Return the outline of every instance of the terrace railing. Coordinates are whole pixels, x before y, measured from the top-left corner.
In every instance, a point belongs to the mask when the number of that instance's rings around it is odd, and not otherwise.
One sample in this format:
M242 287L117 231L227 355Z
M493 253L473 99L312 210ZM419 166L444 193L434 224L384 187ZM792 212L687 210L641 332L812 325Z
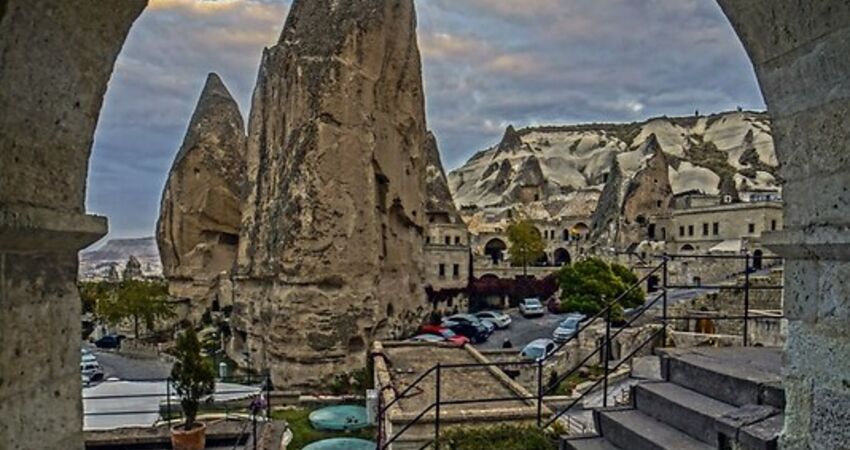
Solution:
M750 290L782 290L782 286L752 286L750 282L754 258L750 255L713 255L665 254L658 265L652 267L647 273L613 300L609 301L603 309L582 324L571 337L556 346L555 350L535 361L524 360L503 362L457 364L445 364L437 363L419 376L385 405L378 402L378 449L387 450L414 426L422 422L430 412L434 412L434 435L422 445L421 450L429 447L440 448L441 413L444 406L494 403L499 402L534 402L536 409L536 423L539 428L546 429L562 418L591 393L601 386L603 408L608 406L611 375L651 343L658 341L666 343L670 321L690 319L688 316L668 316L669 289L722 290L737 289L743 291L743 315L711 316L712 320L743 320L743 345L749 345L748 325L752 318L750 314ZM445 371L456 370L485 369L506 366L534 367L536 371L536 393L529 396L518 396L487 398L449 399L442 397L442 382ZM669 263L677 258L690 259L707 258L741 260L743 265L741 273L744 277L743 285L733 284L673 284L669 282ZM591 351L573 368L544 386L543 373L545 363L556 356L563 348L585 335L587 329L600 320L605 320L605 333L602 342ZM603 365L602 376L570 402L566 407L558 409L549 418L543 415L544 399L563 382L591 361L595 357L600 357ZM422 386L433 373L435 398L400 429L390 435L385 428L389 411L418 387ZM615 362L612 353L613 342L627 329L656 308L660 308L660 314L651 320L661 326L632 348L628 354ZM611 330L614 312L631 292L642 287L660 274L663 279L658 290L615 331ZM383 399L383 391L393 387L389 386L376 386L379 390L379 399ZM782 261L778 258L760 257L761 261L773 260ZM782 319L782 315L759 318ZM568 417L568 424L572 426L572 418Z

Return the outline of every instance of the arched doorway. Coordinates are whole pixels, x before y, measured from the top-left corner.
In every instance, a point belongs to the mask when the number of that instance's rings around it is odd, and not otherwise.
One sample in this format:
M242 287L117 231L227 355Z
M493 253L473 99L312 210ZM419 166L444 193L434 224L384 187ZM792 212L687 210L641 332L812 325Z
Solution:
M484 253L491 259L492 263L497 265L504 261L504 255L507 248L506 243L502 240L498 238L493 238L485 244Z
M680 251L684 253L690 253L695 251L695 248L690 244L686 244L680 247Z
M657 292L659 288L660 280L658 276L656 275L651 275L647 280L647 291L648 293L652 293Z
M554 263L557 266L569 265L571 262L571 258L569 252L563 248L559 248L555 250L553 255Z

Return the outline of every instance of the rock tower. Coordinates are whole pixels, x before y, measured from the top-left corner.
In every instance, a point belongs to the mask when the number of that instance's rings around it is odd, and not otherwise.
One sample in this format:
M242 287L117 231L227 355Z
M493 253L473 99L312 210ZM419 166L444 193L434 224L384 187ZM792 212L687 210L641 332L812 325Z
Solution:
M278 44L264 52L250 114L247 171L252 186L244 209L238 256L239 272L232 324L235 331L229 354L242 363L247 356L254 368L269 368L276 386L311 385L363 366L371 339L399 336L417 324L424 313L423 258L426 171L423 152L427 135L415 12L413 0L298 0L293 3Z
M157 231L157 241L163 265L163 272L169 283L170 294L179 298L189 299L186 318L197 321L208 308L216 309L232 302L230 274L235 263L245 186L245 151L247 139L243 120L237 104L217 74L209 74L183 142L170 171L162 199Z

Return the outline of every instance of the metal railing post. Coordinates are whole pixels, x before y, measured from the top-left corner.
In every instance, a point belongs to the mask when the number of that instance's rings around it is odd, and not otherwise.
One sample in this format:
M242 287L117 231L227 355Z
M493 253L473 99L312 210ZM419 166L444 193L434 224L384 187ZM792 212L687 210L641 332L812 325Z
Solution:
M744 312L743 335L743 346L748 347L748 334L749 314L750 272L750 257L749 253L746 253L745 258L745 271L744 294Z
M611 344L610 340L611 314L613 307L611 304L606 313L606 332L603 350L604 357L603 402L603 407L607 409L608 403L608 377L610 353L610 348Z
M272 408L271 404L272 382L270 374L268 374L266 380L266 417L269 422L271 422L271 414Z
M543 359L538 359L537 364L537 425L539 428L542 424L542 398L543 394L542 385Z
M435 440L434 445L436 450L440 449L439 448L440 432L440 418L441 408L440 404L441 400L441 364L442 363L438 362L436 371L435 408Z
M668 293L666 285L667 285L668 269L668 261L665 255L663 263L663 273L664 283L662 295L662 321L663 325L662 338L662 345L666 345L667 341L668 323Z
M166 381L166 408L167 422L170 427L171 423L171 378L169 377Z

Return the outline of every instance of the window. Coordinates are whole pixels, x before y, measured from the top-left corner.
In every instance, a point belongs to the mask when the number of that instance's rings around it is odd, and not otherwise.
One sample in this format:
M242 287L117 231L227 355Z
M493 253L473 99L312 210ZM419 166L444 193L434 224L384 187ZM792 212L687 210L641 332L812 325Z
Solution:
M455 245L461 245L461 240L460 236L455 236Z
M658 200L660 201L657 201L657 207L660 207L658 208L662 207L662 201Z
M708 223L704 223L703 226L703 234L704 236L708 236L709 234L709 225Z
M679 229L679 233L680 237L685 235L685 228L684 226L680 226Z
M771 223L771 230L773 231L777 230L777 222L776 220L772 220Z
M442 277L440 278L445 277L445 268L446 270L445 264L439 264L439 276Z
M693 236L694 234L694 227L693 225L689 225L688 228L688 236Z
M751 234L756 232L756 227L754 223L750 223L749 225L748 223L748 233L750 233Z
M453 267L453 277L455 278L459 278L460 274L460 265L458 264L454 264Z
M721 225L717 222L716 222L712 224L713 231L713 235L715 235L715 236L719 234L719 225Z
M430 244L431 242L431 236L426 236L426 244Z
M445 245L450 245L451 243L451 237L449 236L445 236L444 241Z

